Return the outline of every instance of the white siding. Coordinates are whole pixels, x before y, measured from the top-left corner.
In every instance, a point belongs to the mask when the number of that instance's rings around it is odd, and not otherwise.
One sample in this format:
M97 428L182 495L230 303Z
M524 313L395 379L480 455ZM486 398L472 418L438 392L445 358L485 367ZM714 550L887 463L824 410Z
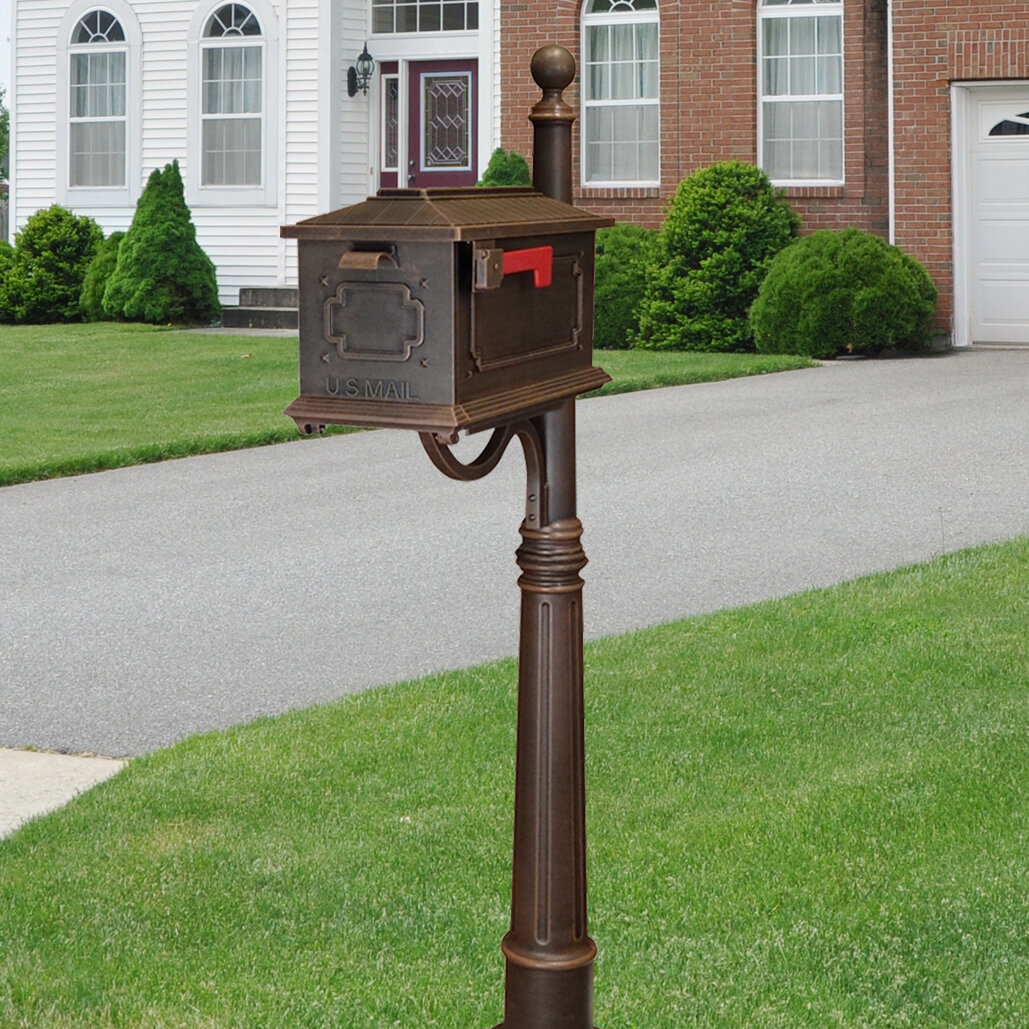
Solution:
M20 231L28 217L35 211L54 203L56 166L55 162L56 136L54 117L56 90L56 64L55 39L66 5L55 2L25 2L15 3L12 84L9 97L13 114L12 150L10 171L11 195L10 220L13 233Z
M296 283L295 243L279 239L280 225L319 213L319 194L330 195L322 179L331 175L340 185L332 191L348 203L364 195L367 181L367 111L344 111L349 132L327 139L319 127L328 123L325 103L339 113L341 90L323 88L326 80L342 83L340 69L323 67L333 54L359 52L367 25L361 0L347 0L353 41L339 39L340 26L325 26L324 19L336 4L327 0L272 0L267 4L278 16L277 56L265 69L278 106L266 126L267 142L275 154L275 191L267 204L258 206L191 206L199 242L216 265L222 302L236 304L240 287ZM188 76L192 67L187 40L199 6L190 0L137 0L131 5L138 18L142 37L138 182L130 182L132 201L128 206L75 206L76 212L93 216L107 233L129 227L138 195L151 171L177 158L187 189L191 185L200 140L190 135ZM17 232L32 213L53 203L61 185L55 155L59 151L56 120L59 46L54 45L71 4L54 0L15 0L15 60L11 88L14 122L11 222ZM364 152L355 159L355 139L363 142Z
M282 107L280 181L284 187L282 191L279 224L291 223L318 214L319 176L328 165L329 153L321 151L319 125L322 94L321 87L322 36L332 31L326 26L320 27L319 0L291 0L280 13L283 33ZM280 282L294 285L297 280L296 241L277 239L276 267Z
M339 36L343 41L340 66L335 80L341 128L339 153L335 157L337 173L339 207L361 201L368 195L371 179L371 156L370 133L372 104L377 102L377 94L371 90L367 96L361 93L351 99L346 92L346 70L354 64L369 34L368 12L370 5L363 0L342 0Z
M370 35L366 0L251 0L256 12L278 17L274 44L269 43L266 71L271 91L265 132L274 156L262 201L241 205L230 199L216 204L199 192L194 179L199 148L199 115L190 108L198 104L197 53L190 54L190 34L197 38L201 21L219 0L121 0L137 15L142 41L138 57L142 83L138 100L139 156L129 187L131 202L117 206L75 206L76 211L94 216L106 233L129 226L137 197L152 170L178 159L199 241L216 265L222 303L236 304L240 287L296 284L296 242L279 238L280 226L364 199L373 180L371 131L377 94L346 96L346 72ZM63 187L55 156L62 148L56 117L58 87L67 77L56 68L61 47L54 44L72 6L87 0L15 0L14 137L11 220L17 230L35 210L51 205ZM480 136L480 156L483 166L499 133L499 18L493 0L481 0L482 35L477 48L485 94Z

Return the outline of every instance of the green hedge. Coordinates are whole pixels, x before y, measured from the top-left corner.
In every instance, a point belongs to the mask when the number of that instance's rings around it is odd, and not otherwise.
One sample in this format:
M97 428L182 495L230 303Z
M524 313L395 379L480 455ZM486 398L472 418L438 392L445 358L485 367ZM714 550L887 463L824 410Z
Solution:
M661 232L640 308L640 323L636 346L648 349L715 351L747 351L755 348L746 316L772 257L799 235L800 219L761 169L739 162L724 162L699 170L680 184Z
M638 307L643 297L646 285L647 268L655 245L656 232L631 223L619 223L612 227L598 230L596 240L594 344L599 349L629 349L638 326Z
M526 159L519 153L515 151L506 151L502 148L497 148L492 154L482 179L477 185L485 187L512 186L528 186L532 184L531 173Z
M930 341L938 291L921 263L873 234L852 228L837 232L823 229L794 243L774 259L750 312L750 322L759 352L799 354L823 359L846 354L868 354L890 349L913 351L927 347Z
M118 249L116 266L108 279L102 302L104 312L110 317L155 324L184 323L210 324L218 319L220 312L215 267L196 241L195 229L186 203L178 162L174 161L163 169L153 171L139 200L132 223Z
M0 259L0 321L39 324L81 320L80 297L84 274L103 238L102 230L92 218L76 215L58 204L33 214L16 238L14 249Z

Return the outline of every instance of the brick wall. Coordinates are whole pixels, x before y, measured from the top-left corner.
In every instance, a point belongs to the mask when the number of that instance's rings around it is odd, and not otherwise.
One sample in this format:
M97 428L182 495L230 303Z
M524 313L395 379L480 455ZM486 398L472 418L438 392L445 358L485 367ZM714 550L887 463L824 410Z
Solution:
M660 4L661 62L661 186L653 189L583 189L575 184L576 203L599 213L652 226L660 225L668 202L681 180L699 168L721 160L757 161L757 41L756 0L667 0ZM866 0L845 6L845 62L846 186L789 191L790 199L804 219L806 229L855 225L885 234L887 230L886 0ZM531 154L531 128L526 116L539 95L527 70L534 50L547 43L560 42L580 59L580 3L533 0L500 0L503 98L502 129L503 146ZM578 109L578 82L565 93L569 104ZM573 134L578 169L578 125Z
M953 82L1029 79L1029 28L1025 0L995 0L988 4L966 0L893 0L896 242L924 262L940 291L939 328L950 330L953 306L950 87ZM599 213L652 226L660 224L668 201L681 179L705 164L728 159L756 162L756 0L660 0L662 132L661 186L652 190L583 190L576 184L576 203ZM887 236L889 225L887 0L845 0L845 186L789 190L790 203L802 214L805 231L854 225ZM558 41L580 58L579 3L563 1L501 0L504 145L531 154L531 128L525 116L539 95L528 73L530 57L539 45ZM565 95L574 108L578 105L577 83Z
M924 262L941 292L939 315L942 329L950 326L953 307L950 88L952 83L1029 78L1029 27L1026 23L1027 4L1010 0L995 0L988 4L965 2L925 3L914 0L894 0L895 153L896 159L895 216L897 243Z

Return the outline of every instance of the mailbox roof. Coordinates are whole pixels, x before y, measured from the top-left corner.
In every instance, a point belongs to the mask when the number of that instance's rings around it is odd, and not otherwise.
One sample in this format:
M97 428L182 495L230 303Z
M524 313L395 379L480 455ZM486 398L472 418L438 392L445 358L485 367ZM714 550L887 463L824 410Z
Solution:
M363 202L305 220L281 230L283 236L314 240L343 239L402 239L463 241L590 231L613 224L612 219L602 218L546 196L528 187L454 189L383 189Z

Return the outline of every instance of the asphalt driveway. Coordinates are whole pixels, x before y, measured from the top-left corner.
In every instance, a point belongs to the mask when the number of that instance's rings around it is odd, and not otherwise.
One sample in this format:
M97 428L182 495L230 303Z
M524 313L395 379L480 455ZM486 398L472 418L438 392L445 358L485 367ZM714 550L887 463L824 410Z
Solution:
M193 733L337 697L370 686L510 654L517 648L518 604L514 555L523 508L524 474L519 448L513 446L497 471L477 484L455 483L433 469L413 434L381 431L185 460L0 489L0 745L123 756L144 753ZM1029 350L977 349L918 360L834 362L814 370L579 402L579 509L585 528L586 632L590 638L834 582L1029 531Z

